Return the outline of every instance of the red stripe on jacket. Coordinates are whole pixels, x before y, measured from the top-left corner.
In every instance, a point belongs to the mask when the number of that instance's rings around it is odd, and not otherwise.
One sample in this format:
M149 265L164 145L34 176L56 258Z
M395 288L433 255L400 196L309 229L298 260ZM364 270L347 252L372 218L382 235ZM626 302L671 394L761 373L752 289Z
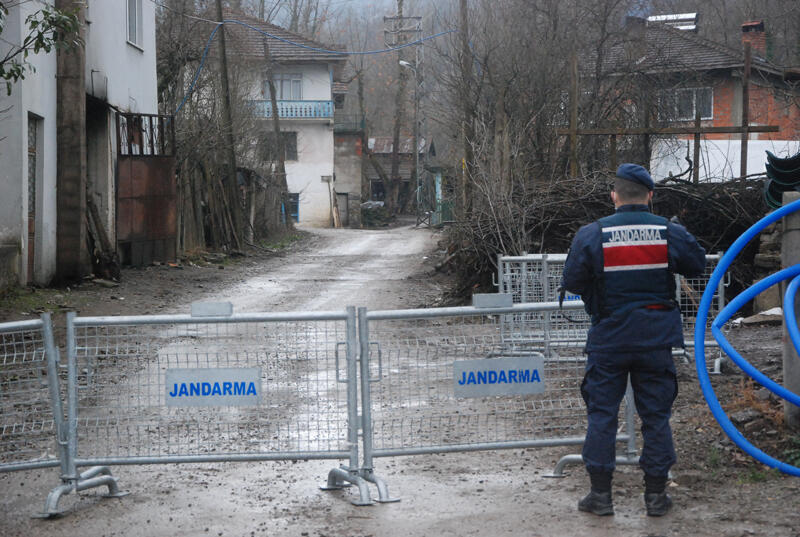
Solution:
M603 249L604 261L604 267L610 267L664 264L668 262L668 253L667 244L658 244L656 245L644 245L607 247Z

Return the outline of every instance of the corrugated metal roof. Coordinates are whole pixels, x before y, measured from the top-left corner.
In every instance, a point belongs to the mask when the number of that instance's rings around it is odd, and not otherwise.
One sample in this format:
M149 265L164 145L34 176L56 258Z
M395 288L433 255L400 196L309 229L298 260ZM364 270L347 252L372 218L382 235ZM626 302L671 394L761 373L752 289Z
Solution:
M630 37L626 42L618 43L610 48L603 57L602 70L604 75L620 74L634 71L639 72L662 73L696 71L696 72L731 68L742 68L744 61L742 50L733 49L698 36L694 32L678 30L667 25L651 21L645 28L642 43L637 43L634 37ZM782 69L754 55L751 68L777 75L782 75ZM593 76L597 55L595 50L581 57L581 67L586 75ZM629 36L635 33L630 31Z
M387 137L372 137L368 139L368 147L371 152L378 154L391 154L393 151L393 137L385 136ZM398 154L413 154L413 137L401 137ZM418 139L418 146L419 152L423 152L427 150L427 141L423 138Z
M227 13L225 17L240 21L277 37L267 37L260 33L249 28L236 24L225 24L226 41L230 40L230 47L237 54L246 58L264 58L263 38L267 39L271 55L274 61L287 63L316 61L327 62L342 62L347 59L348 55L331 52L326 52L322 50L341 50L340 46L326 45L309 39L272 24L240 14ZM289 43L289 42L301 44L304 48Z

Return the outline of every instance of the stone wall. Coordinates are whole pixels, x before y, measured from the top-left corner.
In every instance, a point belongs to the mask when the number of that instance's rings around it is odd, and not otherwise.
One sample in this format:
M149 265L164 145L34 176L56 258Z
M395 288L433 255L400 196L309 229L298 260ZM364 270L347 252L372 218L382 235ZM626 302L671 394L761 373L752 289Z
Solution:
M781 264L782 222L778 221L767 227L759 236L759 250L754 259L754 264L757 276L756 282L780 270ZM760 294L754 299L753 314L776 307L780 307L782 303L781 286L776 285Z

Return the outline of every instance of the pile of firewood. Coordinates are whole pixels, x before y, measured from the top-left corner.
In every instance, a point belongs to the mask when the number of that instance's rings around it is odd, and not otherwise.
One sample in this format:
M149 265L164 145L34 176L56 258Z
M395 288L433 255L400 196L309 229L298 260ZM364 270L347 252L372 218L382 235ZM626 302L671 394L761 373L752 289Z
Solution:
M583 225L614 211L609 195L613 178L597 174L575 179L566 179L527 191L523 198L505 202L516 206L503 212L506 222L499 221L496 207L490 212L477 209L488 204L475 204L470 218L460 220L449 230L449 252L454 253L442 269L456 273L460 280L459 289L465 294L476 288L491 289L492 275L496 273L496 254L518 255L522 253L566 253L575 232ZM763 180L750 180L745 184L738 182L694 184L675 180L666 180L656 186L653 208L655 213L668 218L676 217L698 240L709 253L725 250L749 227L769 211L763 197ZM758 249L758 241L753 241L740 255L732 270L732 291L748 286L753 278L752 260ZM509 251L508 245L517 245L516 249Z

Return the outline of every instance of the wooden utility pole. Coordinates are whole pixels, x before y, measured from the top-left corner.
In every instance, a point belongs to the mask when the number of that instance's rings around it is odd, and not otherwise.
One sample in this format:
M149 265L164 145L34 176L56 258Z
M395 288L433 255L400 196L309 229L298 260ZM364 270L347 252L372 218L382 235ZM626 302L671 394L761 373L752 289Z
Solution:
M227 160L227 190L226 195L229 201L227 207L231 214L233 240L237 249L241 249L241 244L238 235L243 226L237 177L237 170L233 129L233 118L231 102L226 51L225 29L223 25L219 30L220 36L219 40L220 46L220 76L222 87L222 105L225 124L222 127ZM220 22L224 20L221 0L216 0L216 7L217 17Z
M742 82L742 116L741 151L740 176L743 186L746 182L747 168L748 144L749 112L749 83L752 59L751 46L751 42L744 42L744 64Z

